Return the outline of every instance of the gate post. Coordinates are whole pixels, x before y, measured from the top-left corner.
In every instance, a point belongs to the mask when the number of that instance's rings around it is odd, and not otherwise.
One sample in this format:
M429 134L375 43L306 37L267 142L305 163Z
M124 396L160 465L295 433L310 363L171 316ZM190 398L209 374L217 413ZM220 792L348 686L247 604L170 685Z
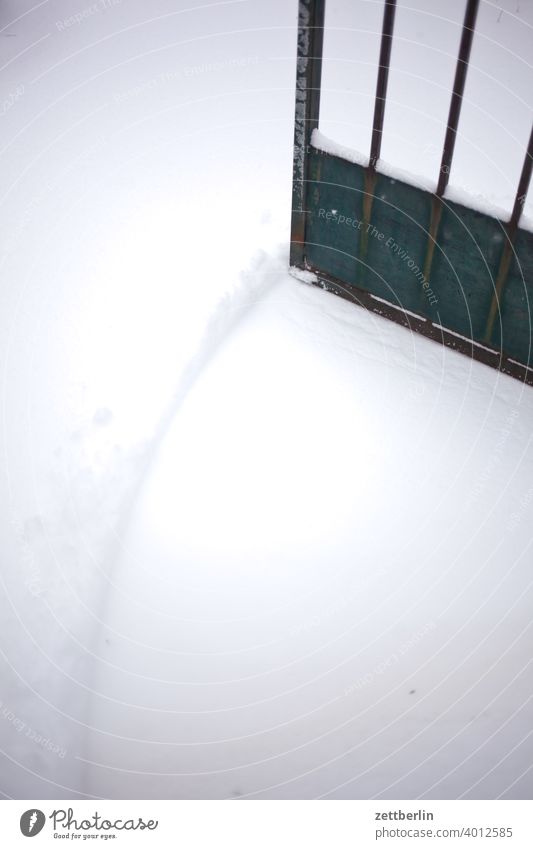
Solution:
M304 253L308 178L308 150L313 129L318 128L325 10L325 0L299 0L297 53L294 145L290 261L291 266L304 266Z

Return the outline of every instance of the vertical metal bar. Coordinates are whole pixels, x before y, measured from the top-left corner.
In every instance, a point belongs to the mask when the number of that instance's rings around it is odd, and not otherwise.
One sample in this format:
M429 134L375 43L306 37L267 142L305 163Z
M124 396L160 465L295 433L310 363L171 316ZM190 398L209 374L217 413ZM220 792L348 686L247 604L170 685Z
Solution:
M430 218L428 233L428 237L423 265L423 273L425 280L429 283L431 275L432 266L435 248L437 241L438 232L442 215L442 200L436 195L432 198Z
M442 204L441 200L448 185L465 85L479 4L479 0L467 0L454 81L440 168L435 198L432 203L427 245L423 265L423 271L426 281L430 280L433 259L442 213Z
M319 120L320 96L325 8L325 0L299 0L297 54L294 142L290 264L294 266L303 266L304 259L308 169L308 150L313 129L318 128Z
M385 0L382 29L378 73L377 79L369 162L365 175L363 205L363 226L361 235L359 252L358 279L360 285L364 284L365 264L368 248L368 232L372 211L376 179L376 166L380 156L390 62L396 6L396 0Z
M477 15L480 0L467 0L454 82L441 163L436 195L442 197L448 184L462 102Z
M495 290L492 298L488 316L485 334L485 341L491 341L496 316L498 311L502 293L509 271L513 254L513 245L532 176L533 160L533 127L532 127L514 202L513 208L510 219L505 228L506 232L506 238L494 286Z
M392 45L392 40L396 7L396 0L385 0L378 73L376 89L369 167L374 170L380 155L384 117L389 70Z
M508 224L508 232L515 233L519 223L523 208L527 195L531 179L533 167L533 127L532 127L520 177L510 220Z

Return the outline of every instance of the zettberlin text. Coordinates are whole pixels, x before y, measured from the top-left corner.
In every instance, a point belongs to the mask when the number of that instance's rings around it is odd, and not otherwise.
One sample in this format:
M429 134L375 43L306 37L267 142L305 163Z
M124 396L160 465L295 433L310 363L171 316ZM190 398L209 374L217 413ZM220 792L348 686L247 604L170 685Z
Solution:
M386 821L393 820L426 821L433 820L434 816L432 812L428 812L424 810L420 810L413 812L405 812L401 810L394 810L396 811L375 812L375 821L388 820Z

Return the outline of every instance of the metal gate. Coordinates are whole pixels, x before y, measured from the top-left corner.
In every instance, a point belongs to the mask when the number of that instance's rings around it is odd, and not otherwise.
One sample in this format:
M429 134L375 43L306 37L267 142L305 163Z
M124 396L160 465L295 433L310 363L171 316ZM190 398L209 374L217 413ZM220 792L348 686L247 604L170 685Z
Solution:
M445 198L453 155L479 0L467 0L437 187L434 193L380 172L380 153L396 4L396 0L385 0L371 143L368 160L360 161L331 145L318 134L325 0L299 0L299 8L290 265L313 272L320 286L532 385L533 233L518 226L530 182L533 159L533 128L531 133L510 217L504 221Z

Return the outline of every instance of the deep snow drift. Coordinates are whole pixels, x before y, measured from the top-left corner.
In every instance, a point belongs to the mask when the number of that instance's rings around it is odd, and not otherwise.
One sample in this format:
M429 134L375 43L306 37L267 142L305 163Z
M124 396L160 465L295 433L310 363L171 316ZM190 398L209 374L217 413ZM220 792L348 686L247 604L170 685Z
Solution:
M280 796L530 796L529 651L532 391L520 384L290 277L287 272L296 9L288 3L230 2L185 8L167 0L126 0L75 8L65 0L31 3L2 3L4 117L0 337L2 365L2 591L0 605L0 792L12 797L141 796L269 797ZM399 124L391 124L395 164L431 177L443 119L426 107L428 124L439 128L416 143ZM352 75L354 31L343 22L331 36L336 53L324 70L350 69L341 88L357 90L358 108L367 97L365 55ZM356 109L346 119L346 96L333 84L324 95L324 133L362 150ZM480 45L515 42L515 61L524 65L519 38L529 21L511 5L481 32ZM476 104L466 98L464 140L479 165L493 157L475 128ZM506 77L490 84L494 102L520 104L525 94ZM436 38L442 23L420 11L420 41ZM496 203L512 193L514 172L501 168ZM356 3L360 28L371 27L372 4ZM483 171L477 166L465 188L483 194ZM445 54L454 55L457 27L449 22ZM449 84L445 63L426 85ZM506 129L520 143L521 117ZM410 12L400 3L398 21L407 27Z
M533 398L520 384L354 307L267 267L277 280L235 330L189 394L158 455L133 514L114 567L94 686L92 727L82 762L89 767L86 791L96 795L131 797L400 797L528 797L532 749L529 727L532 581L530 572L532 452L529 443Z

